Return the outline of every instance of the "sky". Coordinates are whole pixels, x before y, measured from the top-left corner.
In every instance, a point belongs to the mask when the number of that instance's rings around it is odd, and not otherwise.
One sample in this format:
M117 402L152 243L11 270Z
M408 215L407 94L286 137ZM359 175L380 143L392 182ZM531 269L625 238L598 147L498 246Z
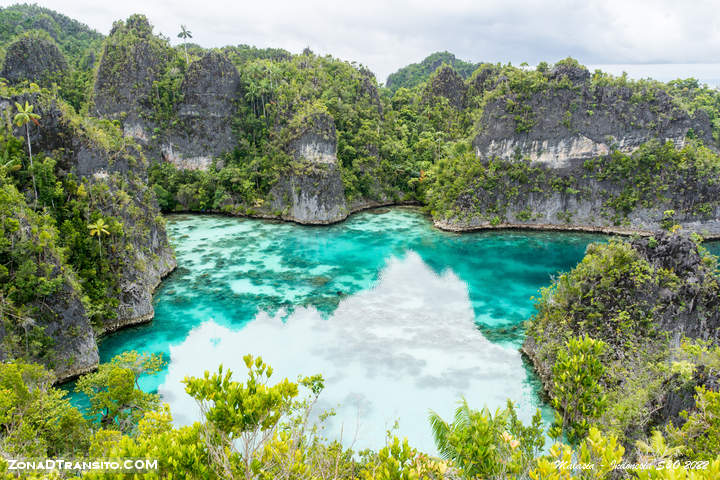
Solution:
M326 54L368 66L382 83L391 72L405 65L420 61L431 52L447 50L466 60L536 64L541 61L553 62L571 55L587 65L614 65L635 64L662 64L658 67L640 67L633 76L666 76L670 78L695 76L720 84L720 10L716 1L690 0L441 0L337 0L333 1L309 0L206 0L202 2L185 0L35 0L37 4L56 10L107 34L115 20L127 18L132 13L145 13L157 30L176 43L180 24L185 24L193 35L193 41L205 47L241 44L283 48L295 53L309 46L315 53ZM0 6L9 6L16 1L0 0ZM715 64L702 67L693 64Z

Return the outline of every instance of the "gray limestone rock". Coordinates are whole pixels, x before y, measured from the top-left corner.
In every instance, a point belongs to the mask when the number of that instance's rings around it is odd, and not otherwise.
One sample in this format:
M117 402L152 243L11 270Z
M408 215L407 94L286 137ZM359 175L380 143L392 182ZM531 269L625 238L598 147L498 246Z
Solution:
M47 84L52 79L67 72L68 66L66 59L55 43L49 37L36 32L30 32L17 40L8 47L0 76L5 78L11 83L16 83L26 80L41 84Z

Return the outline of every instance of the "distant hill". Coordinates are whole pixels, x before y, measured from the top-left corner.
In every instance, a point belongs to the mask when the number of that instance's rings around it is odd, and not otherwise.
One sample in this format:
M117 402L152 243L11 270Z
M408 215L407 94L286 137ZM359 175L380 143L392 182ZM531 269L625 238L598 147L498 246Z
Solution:
M452 66L464 79L468 78L477 68L479 64L467 62L457 58L450 52L445 51L443 52L436 52L428 56L421 62L408 65L389 75L385 86L393 92L402 87L411 88L427 80L432 73L441 65L445 63Z
M90 51L97 53L104 36L95 30L80 22L57 12L37 5L18 4L0 9L0 46L3 56L6 48L17 36L31 30L43 30L50 35L71 63L78 62Z

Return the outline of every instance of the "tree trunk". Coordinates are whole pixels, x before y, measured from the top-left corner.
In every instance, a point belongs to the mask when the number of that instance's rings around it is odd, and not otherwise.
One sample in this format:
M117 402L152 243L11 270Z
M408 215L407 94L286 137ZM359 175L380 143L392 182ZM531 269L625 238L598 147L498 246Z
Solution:
M32 155L30 138L29 131L29 121L26 125L26 134L30 165L31 169L31 174L33 183L33 187L35 198L35 206L37 206L38 199L38 195L36 185L33 163Z

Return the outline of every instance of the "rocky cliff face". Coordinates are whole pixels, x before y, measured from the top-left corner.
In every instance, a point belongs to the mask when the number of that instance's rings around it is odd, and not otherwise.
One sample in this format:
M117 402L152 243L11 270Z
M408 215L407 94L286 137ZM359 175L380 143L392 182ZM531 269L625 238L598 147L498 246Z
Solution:
M483 113L480 132L472 142L479 158L521 159L553 168L566 168L582 160L608 154L612 148L627 153L652 139L669 140L680 146L684 146L689 132L712 145L711 126L707 117L701 114L693 119L672 101L670 96L662 90L647 92L647 98L641 98L636 91L627 86L594 86L589 81L589 72L583 67L558 66L550 72L550 80L567 79L569 83L565 88L553 88L532 94L526 99L520 99L517 94L508 94L489 103Z
M683 336L690 338L697 338L715 343L720 343L720 298L717 294L718 279L716 273L709 269L698 250L697 244L687 236L659 233L653 237L636 239L632 242L633 246L654 269L674 272L682 281L674 288L664 287L657 292L658 302L661 308L656 309L657 328L669 332L677 339Z
M105 133L97 135L92 120L85 122L79 121L77 117L66 104L60 103L56 99L38 95L24 95L11 98L0 98L0 112L12 112L16 101L22 104L26 101L35 106L36 110L41 116L40 127L30 129L34 152L43 152L53 156L62 175L72 172L80 176L91 177L96 174L107 174L117 172L126 174L131 172L144 178L146 169L146 161L139 146L131 141L124 142L121 131L109 136ZM16 127L16 133L19 137L25 133Z
M232 150L236 144L232 130L232 120L237 111L236 105L239 93L240 78L236 68L223 54L212 51L204 55L201 59L190 64L182 84L182 100L176 109L177 123L165 137L161 146L164 159L183 169L207 169L214 158Z
M463 79L454 69L446 65L438 69L429 80L424 95L427 102L430 98L442 97L446 98L451 106L457 109L461 109L465 107L468 88Z
M28 355L55 372L57 378L62 379L73 377L90 371L96 367L99 360L94 330L88 318L85 307L80 299L81 295L76 279L68 272L60 254L48 246L42 248L36 259L37 274L47 279L48 282L59 282L50 294L42 295L27 305L24 312L25 320L6 323L12 313L3 309L0 318L0 361ZM24 203L17 206L12 217L18 222L19 228L9 234L8 240L14 243L29 242L38 245L49 245L47 238L41 240L39 237L41 230L46 234L53 231L46 228L32 211ZM19 337L17 341L17 351L13 351L13 336ZM13 323L20 323L22 328L13 327ZM58 235L56 231L49 235Z
M33 32L23 36L8 47L0 76L4 77L11 83L16 83L27 80L40 84L45 84L54 78L67 72L68 66L66 59L55 43L49 37L38 32Z
M92 113L100 117L121 120L125 134L146 145L151 139L154 126L149 119L152 106L153 84L166 69L168 60L168 47L162 40L152 34L152 27L143 15L133 15L125 22L119 21L115 23L104 46L94 85Z
M684 339L706 341L716 345L720 342L720 304L717 293L720 288L715 259L704 255L689 235L659 232L651 237L602 245L590 245L582 262L572 271L557 278L538 303L538 313L529 324L522 350L528 355L540 377L547 393L553 395L555 361L567 338L588 336L605 343L606 347L602 357L605 373L600 383L610 401L623 402L622 411L634 409L637 413L619 421L610 405L607 410L614 428L619 428L633 446L634 440L650 433L653 428L677 421L679 411L694 408L694 386L703 385L716 391L719 385L717 372L703 362L702 356L683 357L685 350L679 347ZM681 377L671 369L657 370L657 364L671 365L682 360L693 375Z
M149 322L153 317L152 294L162 279L177 266L172 249L169 244L164 226L164 221L160 216L156 200L152 191L142 180L117 173L111 176L101 175L93 175L92 182L101 182L107 186L106 194L93 197L94 207L105 214L120 219L124 228L124 239L122 246L122 266L119 273L119 304L116 318L104 319L100 327L103 334L125 327Z
M337 143L335 127L332 117L327 114L320 113L307 116L299 122L300 126L294 133L288 144L288 152L292 159L290 167L282 176L270 193L272 211L281 211L281 218L307 224L323 224L337 222L347 217L348 213L341 174L336 157Z
M591 161L572 160L570 166L555 168L540 164L528 164L520 160L515 162L493 161L486 164L487 171L493 174L469 182L467 189L456 196L454 213L445 218L435 218L436 225L447 230L466 230L511 227L629 233L648 233L660 228L668 221L678 224L685 230L699 233L708 238L720 237L720 185L717 180L720 172L716 166L706 170L693 166L686 168L679 163L685 157L693 158L705 157L705 153L697 154L693 146L677 152L673 144L650 143L631 155L625 156L614 153L596 158ZM658 158L656 166L642 165L650 158Z
M720 391L720 371L701 365L693 373L692 377L688 380L683 379L681 375L675 374L664 382L661 390L662 394L653 404L653 413L648 423L654 427L664 427L671 423L676 427L680 428L687 421L680 413L693 411L696 406L695 396L697 387L702 387L715 392Z
M612 349L607 356L624 355L625 335L637 336L639 342L656 337L655 331L669 333L671 345L678 345L683 337L720 344L720 299L717 295L720 279L714 269L714 263L702 256L695 241L687 235L658 232L651 237L636 239L629 244L631 256L619 246L608 247L612 254L605 252L591 260L585 261L570 274L570 283L575 279L576 284L564 284L561 289L578 288L582 295L568 292L568 297L544 306L530 330L522 349L534 362L546 386L550 380L554 355L548 353L543 340L562 341L564 334L580 336L588 334L607 343ZM617 315L624 310L631 311L637 316L641 310L647 317L647 323L642 331L624 332L614 325ZM634 256L639 260L637 270L622 270L623 264L629 265ZM649 272L647 279L636 277L646 264ZM583 266L586 261L590 265L597 261L608 261L597 268ZM662 280L665 274L673 274L674 282ZM591 246L586 257L597 254ZM599 315L589 313L602 309ZM593 283L595 278L605 284ZM562 324L557 321L561 318L566 319ZM590 271L594 277L587 276Z
M711 149L715 149L708 118L702 111L691 117L661 87L629 85L592 81L585 67L560 64L545 74L545 87L514 87L492 66L480 69L470 81L472 95L489 91L477 134L472 143L475 154L485 166L484 172L469 181L455 199L453 210L436 215L436 224L442 228L460 230L514 226L627 232L636 231L648 232L660 228L666 211L672 211L675 222L687 229L711 236L720 235L720 205L715 199L718 193L718 166L706 169L696 164L686 169L664 145L665 141L676 149L689 148L684 152L694 161L705 154L687 153L699 151L693 142L698 138ZM650 159L654 154L667 156L662 162L653 163Z
M41 116L40 126L30 130L34 152L47 154L56 160L56 174L59 178L71 173L93 185L103 186L90 200L92 210L102 211L104 216L117 218L123 225L123 236L117 240L121 255L118 275L119 301L117 316L95 325L96 331L101 334L126 326L148 321L153 317L152 293L162 278L175 268L175 261L154 194L146 184L146 163L141 150L118 129L106 125L99 131L93 121L80 119L65 105L46 95L27 95L13 98L0 98L0 111L9 112L15 102L29 101ZM58 298L44 302L57 317L46 325L45 331L56 343L55 351L59 358L54 363L55 374L62 380L94 368L98 360L94 336L87 315L75 292L68 286ZM73 339L65 340L71 331Z

